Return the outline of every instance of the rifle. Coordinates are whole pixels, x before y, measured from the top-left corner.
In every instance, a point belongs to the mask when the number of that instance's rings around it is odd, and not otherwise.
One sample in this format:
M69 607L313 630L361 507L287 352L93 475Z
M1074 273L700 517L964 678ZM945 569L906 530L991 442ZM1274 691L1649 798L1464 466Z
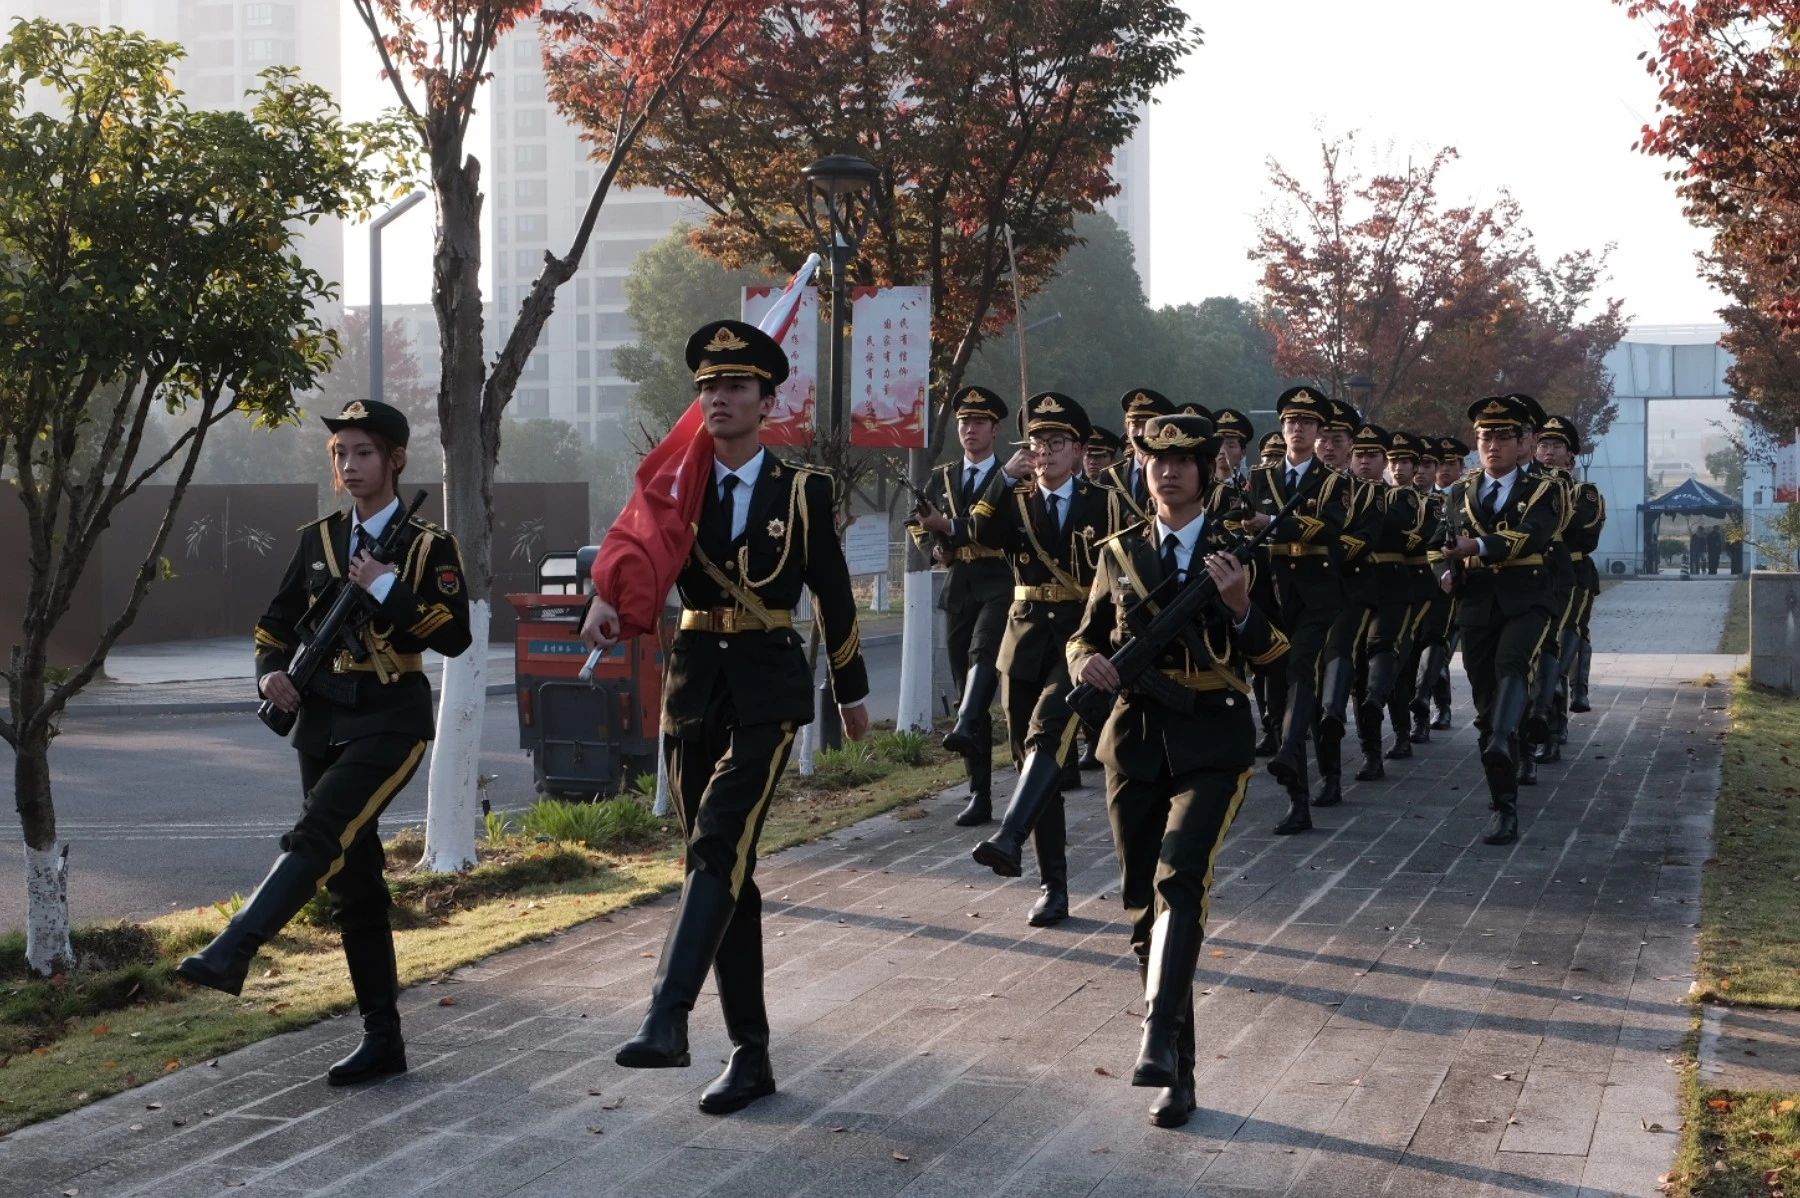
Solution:
M1184 635L1203 608L1217 599L1217 587L1210 574L1202 569L1189 571L1193 575L1167 603L1107 658L1119 675L1121 692L1128 689L1156 699L1177 711L1186 710L1190 691L1162 674L1156 664L1170 644ZM1066 700L1070 708L1091 730L1101 728L1117 696L1082 682L1070 691ZM1302 500L1302 494L1293 495L1262 531L1236 545L1229 552L1241 562L1248 562Z
M305 638L285 672L303 697L309 689L320 690L320 672L340 650L349 652L358 662L368 656L368 648L356 634L376 608L375 601L364 588L346 579L341 579L322 615L313 621L311 611L300 627ZM409 507L392 518L368 551L377 561L388 562L399 545L402 531L427 498L427 493L420 489ZM257 708L257 717L277 735L287 736L297 720L297 712L285 712L265 698ZM311 610L316 613L327 600L322 595Z

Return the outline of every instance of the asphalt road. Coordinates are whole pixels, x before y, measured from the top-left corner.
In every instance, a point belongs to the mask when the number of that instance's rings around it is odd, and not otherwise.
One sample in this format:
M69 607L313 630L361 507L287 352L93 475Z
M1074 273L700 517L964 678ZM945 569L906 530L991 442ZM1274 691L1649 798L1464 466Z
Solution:
M75 923L145 918L253 890L278 850L277 840L297 815L300 797L293 751L246 711L242 713L103 718L70 716L51 750L52 775L60 838L70 843L70 897ZM482 772L495 777L487 792L496 809L525 807L533 799L531 759L517 747L516 707L510 697L490 698L483 733ZM872 718L892 719L898 694L898 642L869 648ZM0 876L0 930L24 927L23 857L15 850L7 854L15 872ZM382 817L385 830L424 821L427 787L423 769ZM7 800L0 812L0 837L13 846L21 843L9 758L0 782Z

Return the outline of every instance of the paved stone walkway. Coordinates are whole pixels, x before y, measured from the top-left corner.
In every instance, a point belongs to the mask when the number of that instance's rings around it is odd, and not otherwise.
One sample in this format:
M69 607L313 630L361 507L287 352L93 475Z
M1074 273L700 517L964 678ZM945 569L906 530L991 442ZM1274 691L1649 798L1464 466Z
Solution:
M770 996L781 1094L727 1119L699 1115L694 1100L728 1050L715 1001L706 995L693 1019L694 1069L638 1073L614 1067L610 1054L639 1020L670 903L656 903L492 959L404 997L412 1073L355 1093L328 1090L320 1073L355 1040L348 1019L277 1038L14 1136L0 1147L0 1189L17 1194L415 1194L541 1198L567 1194L936 1195L1649 1195L1672 1161L1679 1118L1673 1058L1687 1025L1701 861L1707 856L1726 690L1684 683L1705 667L1727 677L1731 659L1684 657L1679 671L1656 659L1607 653L1595 662L1595 713L1576 720L1566 759L1523 799L1523 841L1501 850L1478 843L1486 813L1470 728L1440 735L1380 783L1356 785L1310 836L1273 838L1280 797L1260 778L1224 851L1198 993L1200 1113L1179 1132L1146 1125L1148 1093L1128 1086L1142 1006L1118 911L1115 868L1098 786L1070 798L1073 919L1052 930L1026 928L1031 881L1003 883L972 865L953 797L923 804L924 818L882 817L763 863ZM1634 647L1604 615L1595 636L1602 647Z

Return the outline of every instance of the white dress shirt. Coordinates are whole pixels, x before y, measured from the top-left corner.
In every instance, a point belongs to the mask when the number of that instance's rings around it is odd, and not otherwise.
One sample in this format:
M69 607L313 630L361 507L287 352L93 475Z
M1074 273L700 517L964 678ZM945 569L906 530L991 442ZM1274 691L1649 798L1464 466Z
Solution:
M1155 520L1156 530L1156 549L1159 557L1168 536L1173 534L1177 539L1175 550L1176 562L1185 582L1191 575L1190 564L1200 535L1205 523L1205 516L1203 512L1179 530L1169 528L1159 517Z
M766 450L760 449L748 462L734 470L715 457L713 477L716 498L720 496L724 478L734 474L740 480L732 497L732 525L728 541L735 543L743 534L747 524L749 499L766 458Z
M1051 495L1058 496L1058 507L1057 516L1059 534L1066 526L1075 485L1075 475L1070 475L1061 486L1053 491L1044 487L1040 481L1037 488L1048 512L1048 500Z
M377 540L400 508L400 501L397 496L391 503L366 521L360 520L353 505L351 512L351 527L348 546L352 552L356 544L356 530L361 527L370 547ZM366 588L371 597L378 603L384 602L394 585L395 574L388 573L382 575Z

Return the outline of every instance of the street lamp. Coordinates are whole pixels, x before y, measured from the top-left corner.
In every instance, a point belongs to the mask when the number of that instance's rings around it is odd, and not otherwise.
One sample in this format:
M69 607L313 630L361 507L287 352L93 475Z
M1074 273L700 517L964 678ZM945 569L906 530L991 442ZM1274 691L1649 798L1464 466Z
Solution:
M383 400L383 336L381 235L385 226L425 199L426 194L422 189L410 193L370 223L370 399L377 401Z
M880 176L879 168L858 156L836 153L820 159L803 170L808 186L809 200L808 211L813 229L825 243L831 273L831 348L828 382L830 433L837 436L843 428L844 348L848 298L847 271L867 227L868 207L862 198Z
M1368 415L1368 407L1373 395L1375 384L1374 380L1367 375L1359 373L1347 379L1345 385L1350 393L1350 403L1356 408L1359 418L1366 419Z

